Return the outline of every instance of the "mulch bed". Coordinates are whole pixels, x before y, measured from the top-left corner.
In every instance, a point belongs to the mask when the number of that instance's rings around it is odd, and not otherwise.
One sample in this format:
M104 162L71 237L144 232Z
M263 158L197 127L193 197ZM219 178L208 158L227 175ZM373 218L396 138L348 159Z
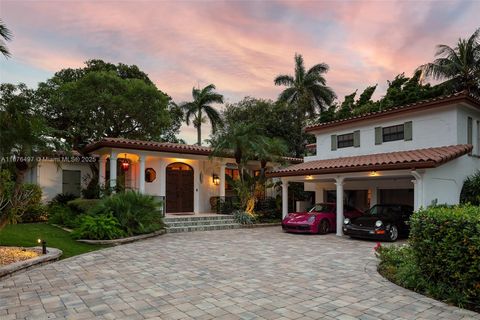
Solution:
M41 250L31 249L27 249L19 247L0 247L0 267L13 263L30 259L37 257L41 255Z

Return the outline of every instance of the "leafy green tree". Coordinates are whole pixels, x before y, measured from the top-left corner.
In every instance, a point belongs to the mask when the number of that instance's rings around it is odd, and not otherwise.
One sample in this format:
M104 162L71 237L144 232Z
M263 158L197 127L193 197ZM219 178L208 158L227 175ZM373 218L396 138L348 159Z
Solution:
M185 113L185 118L187 125L190 125L190 119L193 118L193 124L197 131L197 144L201 145L202 141L201 134L201 125L208 119L212 127L212 132L215 133L218 127L222 125L222 120L219 113L211 104L214 103L223 103L223 96L215 91L216 88L212 83L202 89L193 88L192 93L193 101L184 103L181 106Z
M222 113L222 119L226 126L232 126L238 123L253 124L257 131L264 136L270 138L277 138L283 141L286 145L287 151L283 154L295 157L300 157L304 155L306 144L312 142L313 136L307 134L302 130L303 122L299 122L297 116L295 106L282 102L246 97L239 102L231 104L227 104Z
M17 214L28 202L32 195L32 190L22 188L26 171L34 161L35 156L54 149L60 149L60 144L51 138L51 130L47 126L43 118L38 113L36 108L37 104L34 92L23 84L16 85L4 83L0 85L0 204L0 230L9 221L14 221ZM14 177L13 186L9 186L12 177Z
M10 57L10 52L6 44L6 41L10 41L12 38L12 33L6 26L0 18L0 38L4 39L0 39L0 52L3 56L7 58Z
M431 77L436 80L449 80L456 91L466 89L472 92L480 93L480 27L467 39L460 38L454 48L447 45L441 44L437 46L437 51L435 55L437 58L433 62L422 65L417 70L423 71L426 77Z
M233 156L239 169L241 179L243 179L243 170L248 160L252 159L254 154L254 150L260 150L260 145L264 145L264 137L260 134L253 124L242 123L238 123L233 125L222 128L218 134L213 138L209 140L210 143L213 148L212 156L230 156L233 152Z
M296 106L300 112L311 116L315 115L317 110L323 111L332 103L336 96L332 89L326 86L326 80L324 74L328 72L329 66L324 63L316 64L307 71L305 68L303 57L299 54L295 54L295 75L280 75L276 77L274 81L275 85L288 87L279 95L279 100Z
M64 69L56 73L51 79L39 84L37 95L40 99L40 110L47 120L48 124L56 130L54 136L59 139L64 139L74 150L79 150L87 144L106 136L139 139L165 140L174 138L180 127L183 114L177 106L171 102L171 98L156 88L147 75L134 66L128 66L121 64L115 65L98 60L91 60L86 62L86 67L78 69Z

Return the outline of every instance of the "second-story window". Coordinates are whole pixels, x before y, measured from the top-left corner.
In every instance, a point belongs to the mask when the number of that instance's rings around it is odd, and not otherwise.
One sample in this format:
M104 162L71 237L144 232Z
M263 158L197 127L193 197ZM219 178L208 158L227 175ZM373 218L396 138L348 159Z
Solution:
M383 143L384 142L400 140L404 140L404 124L400 124L402 125L398 125L387 127L382 128Z
M349 134L338 135L337 138L337 147L339 148L343 148L350 147L354 146L354 135L353 133L349 133Z

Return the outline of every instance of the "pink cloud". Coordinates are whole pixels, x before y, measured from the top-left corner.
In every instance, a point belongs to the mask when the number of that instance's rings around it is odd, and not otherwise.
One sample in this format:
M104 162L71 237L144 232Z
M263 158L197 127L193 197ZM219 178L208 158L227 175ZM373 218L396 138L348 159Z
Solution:
M464 12L457 4L445 3L445 9L432 2L411 3L385 2L306 2L292 1L270 2L167 2L147 1L143 2L109 1L57 2L3 1L2 6L6 22L15 33L15 40L12 44L16 58L37 68L54 71L67 67L77 67L90 58L101 58L109 61L136 64L150 75L160 89L170 94L178 102L189 100L192 86L215 83L219 91L228 93L227 99L232 103L246 95L267 98L276 98L283 88L273 86L273 79L277 74L293 73L293 56L295 52L303 53L307 67L320 62L327 62L332 67L327 76L328 84L335 89L340 98L354 91L376 83L384 90L386 80L402 72L409 74L420 64L433 58L434 46L438 43L452 43L457 37L469 35L478 23L473 9L480 9L478 3ZM456 16L462 16L461 23L455 23Z

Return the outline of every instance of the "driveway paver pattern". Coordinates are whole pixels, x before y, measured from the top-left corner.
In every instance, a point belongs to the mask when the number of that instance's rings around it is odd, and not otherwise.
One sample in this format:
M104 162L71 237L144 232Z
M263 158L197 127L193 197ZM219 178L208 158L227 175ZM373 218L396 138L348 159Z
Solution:
M394 285L381 277L376 271L376 261L373 250L375 242L339 238L332 234L323 236L286 234L276 227L269 228L169 234L156 238L85 254L31 270L9 278L0 279L0 319L164 319L345 319L480 319L479 314L447 305Z

